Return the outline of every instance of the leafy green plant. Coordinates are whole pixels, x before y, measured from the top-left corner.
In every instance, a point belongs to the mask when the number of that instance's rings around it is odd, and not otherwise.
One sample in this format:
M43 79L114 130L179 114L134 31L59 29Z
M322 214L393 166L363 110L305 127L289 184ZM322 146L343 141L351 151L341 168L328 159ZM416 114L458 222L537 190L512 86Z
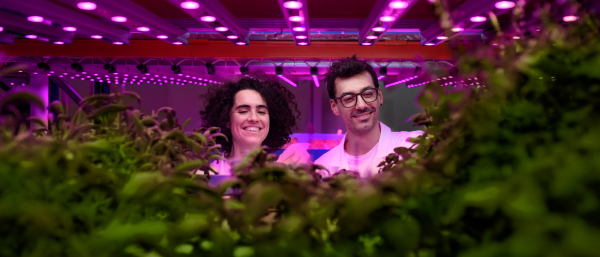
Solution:
M0 256L409 256L597 256L599 236L600 145L599 115L600 77L595 69L600 65L600 43L597 18L581 12L579 22L566 26L555 22L551 13L557 7L549 5L540 10L540 20L544 25L542 33L518 40L505 39L500 31L496 46L487 46L458 53L460 76L477 78L481 86L450 88L430 84L417 99L426 112L413 116L413 122L426 127L426 135L414 140L419 145L412 149L398 148L381 164L384 173L362 180L346 173L323 179L314 171L317 166L291 167L272 162L274 158L261 149L251 153L234 168L235 176L212 189L205 181L211 179L209 161L220 158L214 138L220 136L218 128L200 129L185 135L173 109L163 108L150 114L142 114L134 105L142 100L135 93L123 92L86 98L80 110L72 117L68 117L59 103L52 103L49 109L54 115L47 127L29 132L25 122L43 122L35 119L26 120L13 108L14 104L24 101L40 105L39 99L24 90L11 92L0 99ZM442 5L438 5L443 20L448 18ZM235 195L223 195L233 188Z

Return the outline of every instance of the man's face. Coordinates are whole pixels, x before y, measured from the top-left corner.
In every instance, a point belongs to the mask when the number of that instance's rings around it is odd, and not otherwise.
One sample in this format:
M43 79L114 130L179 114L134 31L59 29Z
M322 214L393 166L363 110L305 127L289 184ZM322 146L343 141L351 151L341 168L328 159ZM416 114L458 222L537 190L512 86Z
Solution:
M354 104L354 106L347 108L342 104L341 99L336 100L330 99L330 103L333 113L342 117L343 120L348 131L350 131L356 134L364 134L375 128L378 124L379 106L383 103L383 99L380 88L376 88L374 92L378 100L368 103L359 95L356 96L356 104L353 103L349 104L345 102L346 107ZM346 78L338 78L335 80L336 98L344 96L348 94L354 94L364 92L369 89L375 89L375 86L369 73L365 71L352 77Z

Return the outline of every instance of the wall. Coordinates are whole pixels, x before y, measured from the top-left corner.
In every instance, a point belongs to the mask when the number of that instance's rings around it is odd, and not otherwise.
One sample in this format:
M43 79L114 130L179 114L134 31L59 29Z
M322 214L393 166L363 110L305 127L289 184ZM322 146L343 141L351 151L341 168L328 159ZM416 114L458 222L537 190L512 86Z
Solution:
M148 113L165 106L169 106L176 110L180 124L188 118L192 119L186 130L198 127L200 123L199 113L202 103L201 95L205 93L209 86L187 85L183 86L167 84L159 85L144 83L140 85L126 83L124 89L138 93L142 98L141 111ZM312 80L295 80L298 86L293 87L286 83L282 82L296 97L301 115L297 133L337 133L339 128L345 133L345 127L340 117L334 115L330 109L328 93L325 86L315 87ZM381 87L384 98L384 103L380 110L380 121L391 127L393 131L409 131L420 129L405 121L415 113L420 112L420 108L415 105L415 98L420 91L420 87L409 89L402 85L397 85L386 89L382 83ZM90 95L91 82L71 79L67 82L83 97ZM77 104L70 99L68 108L71 115L77 110ZM117 85L111 84L111 88Z

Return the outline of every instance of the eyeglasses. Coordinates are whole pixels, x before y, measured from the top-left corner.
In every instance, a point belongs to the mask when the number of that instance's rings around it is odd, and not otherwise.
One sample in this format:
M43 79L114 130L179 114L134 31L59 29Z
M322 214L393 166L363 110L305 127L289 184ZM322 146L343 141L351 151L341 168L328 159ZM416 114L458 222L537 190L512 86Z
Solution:
M368 88L359 93L348 93L341 96L337 98L333 98L334 102L336 100L340 100L341 104L346 108L350 108L356 105L357 103L357 96L360 95L364 101L366 103L370 103L376 101L378 98L378 93L376 88Z

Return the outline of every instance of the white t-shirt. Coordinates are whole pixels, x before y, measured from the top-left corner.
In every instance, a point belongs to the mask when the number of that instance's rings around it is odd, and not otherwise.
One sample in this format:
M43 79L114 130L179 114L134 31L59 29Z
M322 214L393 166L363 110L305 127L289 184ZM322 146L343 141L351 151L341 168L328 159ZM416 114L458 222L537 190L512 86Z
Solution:
M353 156L345 152L346 158L348 162L348 166L350 171L355 171L359 173L360 174L369 174L371 169L371 164L373 161L375 157L377 150L378 143L370 150L366 154L358 156Z
M370 151L374 151L374 157L369 159L365 157L366 161L365 161L359 165L359 173L361 177L367 177L375 175L379 172L380 168L378 165L383 161L388 154L393 153L395 148L400 147L412 147L415 143L409 142L410 138L418 137L424 133L421 131L415 131L407 132L403 131L399 132L392 132L391 129L384 124L379 122L381 131L378 143ZM345 143L341 143L323 155L315 161L315 164L323 167L326 169L318 171L324 176L330 176L341 170L352 170L348 156L344 148ZM364 166L370 167L364 172L361 171ZM346 142L346 135L343 136L342 142Z

